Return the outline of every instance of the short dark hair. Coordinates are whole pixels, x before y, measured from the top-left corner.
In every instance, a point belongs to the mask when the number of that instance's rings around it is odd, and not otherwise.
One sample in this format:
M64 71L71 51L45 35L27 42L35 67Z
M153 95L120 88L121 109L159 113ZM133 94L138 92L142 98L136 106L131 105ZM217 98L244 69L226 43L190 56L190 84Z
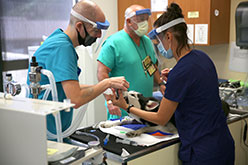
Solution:
M186 23L180 23L162 32L161 33L165 34L169 29L172 31L178 43L178 47L176 51L178 55L179 53L180 55L182 48L186 47L189 49L190 47L188 43L189 39L187 35L187 27ZM167 11L162 14L154 23L154 27L158 27L163 25L169 22L178 18L184 18L183 13L182 15L182 10L179 6L179 5L175 3L171 3L170 6L167 7Z

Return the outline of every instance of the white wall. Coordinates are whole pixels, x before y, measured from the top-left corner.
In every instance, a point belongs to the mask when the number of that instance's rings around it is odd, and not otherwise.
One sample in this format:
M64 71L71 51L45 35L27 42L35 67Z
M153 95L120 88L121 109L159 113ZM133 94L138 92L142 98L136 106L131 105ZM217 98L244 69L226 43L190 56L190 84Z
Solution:
M80 83L85 84L94 84L98 83L97 76L97 58L99 53L99 49L96 53L92 52L92 48L85 48L81 46L76 49L79 56L79 66L82 70L82 71L79 78ZM107 115L104 103L104 98L102 94L91 102L90 101L87 111L83 120L81 124L81 127L89 126L101 121L105 120L107 119ZM115 0L92 0L98 4L105 14L106 19L110 22L110 26L108 30L104 39L104 40L109 36L114 33L118 31L117 1ZM96 48L96 45L92 46Z

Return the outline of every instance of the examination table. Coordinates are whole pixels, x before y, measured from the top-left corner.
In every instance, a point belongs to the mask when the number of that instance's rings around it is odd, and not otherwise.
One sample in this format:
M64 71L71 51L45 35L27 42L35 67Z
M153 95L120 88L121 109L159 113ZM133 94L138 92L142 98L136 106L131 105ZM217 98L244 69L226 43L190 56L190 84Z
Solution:
M120 143L116 143L116 137L110 134L108 143L104 145L104 140L107 134L103 132L99 129L95 129L91 127L81 129L77 131L80 131L90 133L95 135L99 137L102 148L106 151L105 155L107 159L108 164L112 165L117 164L164 164L177 165L182 163L178 158L178 153L180 142L179 138L175 138L171 140L159 143L148 147L144 146L134 146ZM232 135L235 141L235 164L247 164L244 162L248 162L248 137L247 131L248 111L241 113L231 109L231 114L235 114L229 116L227 122ZM90 141L94 140L94 138L88 136L78 135L75 133L69 137L72 139L83 143L87 143ZM122 152L123 147L130 155L125 156L121 156ZM247 137L245 140L244 137Z

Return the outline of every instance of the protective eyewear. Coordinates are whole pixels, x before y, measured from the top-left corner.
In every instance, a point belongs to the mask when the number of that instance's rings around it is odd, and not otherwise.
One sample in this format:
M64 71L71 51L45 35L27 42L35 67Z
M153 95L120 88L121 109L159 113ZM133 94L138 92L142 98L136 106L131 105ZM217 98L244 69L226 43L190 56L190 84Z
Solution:
M72 15L78 19L85 22L89 23L93 25L93 28L101 29L106 30L109 28L110 24L106 19L105 22L94 22L86 18L72 9L71 12Z
M171 21L155 29L151 30L148 34L149 38L153 40L154 38L155 40L157 35L158 37L158 34L165 30L166 30L176 25L181 23L185 23L185 22L184 18L178 18L176 19Z
M142 9L140 10L130 12L126 15L125 16L126 19L130 18L136 15L137 16L143 14L148 14L150 17L151 13L150 9Z

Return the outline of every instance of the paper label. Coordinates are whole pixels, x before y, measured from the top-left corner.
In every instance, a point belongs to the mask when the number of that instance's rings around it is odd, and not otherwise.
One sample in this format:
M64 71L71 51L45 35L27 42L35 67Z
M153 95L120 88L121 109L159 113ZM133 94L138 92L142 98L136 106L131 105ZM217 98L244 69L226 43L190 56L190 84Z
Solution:
M195 24L195 44L208 44L208 24Z
M199 18L199 11L191 11L187 13L189 19L190 18Z
M59 150L51 148L47 148L47 155L49 156L54 154Z
M240 49L237 45L236 47L236 42L232 42L230 45L230 56L229 65L229 69L233 71L240 72L248 73L248 50L246 49Z
M194 25L192 24L187 24L187 34L189 39L188 43L191 44L195 43L194 42Z

